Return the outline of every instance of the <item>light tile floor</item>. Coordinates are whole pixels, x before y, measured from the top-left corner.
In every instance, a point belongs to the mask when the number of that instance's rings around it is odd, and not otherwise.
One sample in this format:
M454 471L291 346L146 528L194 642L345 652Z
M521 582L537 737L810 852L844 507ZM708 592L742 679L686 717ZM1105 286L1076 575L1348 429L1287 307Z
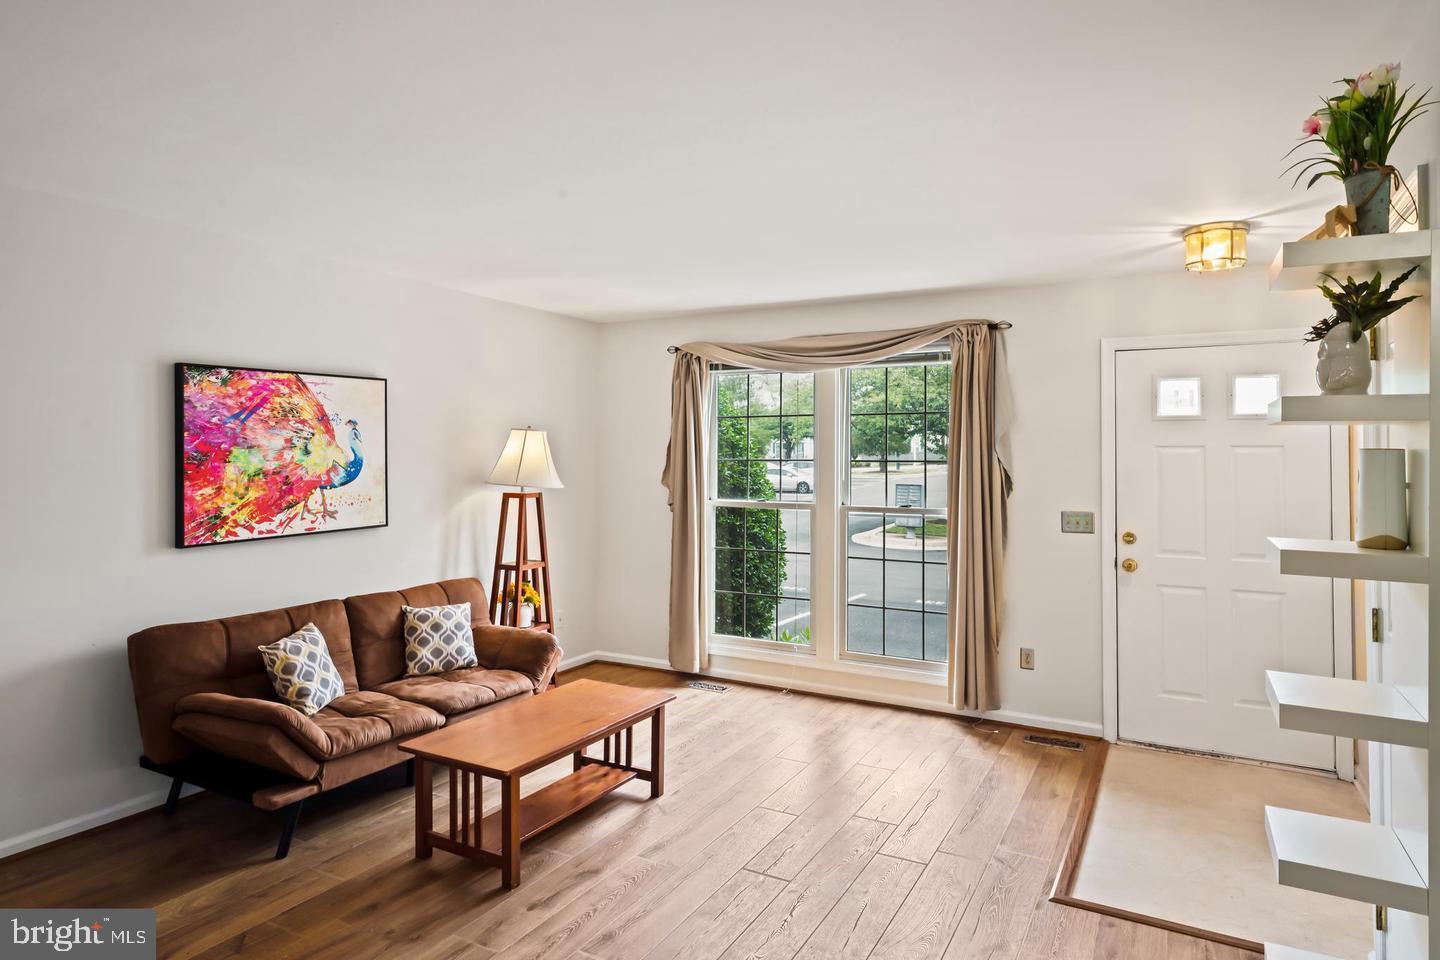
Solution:
M1347 960L1365 960L1372 947L1372 907L1276 884L1263 824L1263 807L1268 804L1330 815L1369 820L1365 806L1354 784L1294 771L1119 745L1110 749L1085 849L1072 891L1074 897L1260 942L1274 942L1321 952Z

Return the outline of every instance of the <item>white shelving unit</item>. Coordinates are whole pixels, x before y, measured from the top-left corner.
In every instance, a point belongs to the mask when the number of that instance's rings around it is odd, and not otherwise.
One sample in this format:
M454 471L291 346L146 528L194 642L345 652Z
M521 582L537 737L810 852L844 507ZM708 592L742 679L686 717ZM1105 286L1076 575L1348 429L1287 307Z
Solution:
M1312 290L1327 273L1343 280L1347 276L1369 279L1378 269L1391 276L1417 264L1427 267L1431 255L1433 230L1367 236L1297 241L1284 243L1269 269L1269 285L1272 290ZM1412 278L1411 283L1428 278L1428 269L1422 269Z
M1345 424L1421 422L1429 419L1429 394L1366 394L1353 395L1286 396L1273 401L1268 408L1269 423Z
M1266 672L1266 690L1279 728L1422 748L1428 748L1428 724L1425 717L1392 685L1270 670Z
M1271 537L1268 552L1284 574L1428 586L1428 621L1424 643L1430 653L1425 675L1389 677L1408 686L1267 671L1266 688L1279 727L1390 745L1389 749L1412 758L1411 749L1424 750L1420 778L1439 783L1440 763L1429 749L1429 718L1440 675L1440 583L1425 552L1367 550L1351 542ZM1367 823L1266 806L1265 825L1279 883L1389 908L1401 916L1417 913L1428 926L1428 958L1440 958L1440 922L1430 917L1427 877L1440 862L1433 844L1427 847L1423 835L1440 829L1436 803L1427 802L1427 823ZM1423 230L1383 235L1285 243L1268 271L1271 290L1311 290L1326 274L1370 278L1379 269L1387 279L1419 264L1404 292L1430 294L1433 256L1440 231ZM1274 424L1422 424L1429 450L1420 453L1422 465L1440 446L1440 407L1430 392L1349 396L1289 396L1272 403L1267 414ZM1440 474L1426 465L1411 493L1417 542L1440 543L1440 515L1428 505L1440 503ZM1430 356L1398 353L1408 364L1433 386L1440 345L1440 307L1429 297L1419 302L1429 323L1404 327L1418 336L1429 330ZM1334 960L1324 955L1269 943L1264 951L1268 960ZM1372 819L1383 821L1393 813L1377 808ZM1411 772L1405 790L1416 790ZM1399 637L1413 644L1411 633Z
M1429 582L1429 559L1427 555L1407 550L1386 550L1363 548L1350 541L1270 537L1268 550L1272 559L1278 559L1281 574L1425 584Z
M1265 808L1266 831L1280 884L1421 914L1428 914L1428 890L1413 862L1392 830L1386 826L1269 806Z

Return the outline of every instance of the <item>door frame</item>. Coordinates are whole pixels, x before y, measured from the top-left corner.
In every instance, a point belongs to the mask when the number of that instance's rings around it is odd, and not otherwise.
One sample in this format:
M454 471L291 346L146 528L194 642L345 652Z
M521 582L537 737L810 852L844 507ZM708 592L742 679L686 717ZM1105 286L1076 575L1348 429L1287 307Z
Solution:
M1306 331L1300 327L1184 334L1110 338L1100 340L1101 408L1101 498L1100 511L1102 610L1102 726L1105 740L1118 743L1119 685L1118 669L1116 479L1117 440L1115 422L1116 360L1120 352L1178 348L1300 342ZM1332 580L1333 650L1335 677L1354 678L1350 581ZM1332 530L1348 531L1350 526L1348 432L1345 426L1330 427L1331 452ZM1354 780L1354 741L1350 738L1335 737L1335 770L1340 779ZM1335 457L1336 450L1346 451L1346 457Z

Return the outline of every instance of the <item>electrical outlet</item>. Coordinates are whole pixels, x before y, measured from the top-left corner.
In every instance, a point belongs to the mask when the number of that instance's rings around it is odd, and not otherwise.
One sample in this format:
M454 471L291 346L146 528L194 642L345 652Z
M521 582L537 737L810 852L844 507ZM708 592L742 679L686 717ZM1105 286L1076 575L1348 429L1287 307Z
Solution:
M1020 648L1020 668L1026 670L1035 670L1035 657L1033 648Z
M1061 532L1068 533L1094 534L1094 513L1087 511L1062 511L1061 518Z

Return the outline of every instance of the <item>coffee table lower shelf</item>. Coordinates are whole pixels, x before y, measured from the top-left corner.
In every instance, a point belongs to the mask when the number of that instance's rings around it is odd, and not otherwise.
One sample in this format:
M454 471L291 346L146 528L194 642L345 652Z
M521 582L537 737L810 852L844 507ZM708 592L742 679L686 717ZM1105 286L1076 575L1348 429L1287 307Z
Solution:
M637 772L598 764L587 764L577 771L527 796L521 797L519 803L519 843L528 840L593 803L612 791L637 777ZM429 844L435 848L471 858L491 866L502 867L503 809L499 809L476 822L467 816L459 818L470 822L453 824L455 835L432 830L428 835ZM464 775L464 771L451 770L451 776Z

